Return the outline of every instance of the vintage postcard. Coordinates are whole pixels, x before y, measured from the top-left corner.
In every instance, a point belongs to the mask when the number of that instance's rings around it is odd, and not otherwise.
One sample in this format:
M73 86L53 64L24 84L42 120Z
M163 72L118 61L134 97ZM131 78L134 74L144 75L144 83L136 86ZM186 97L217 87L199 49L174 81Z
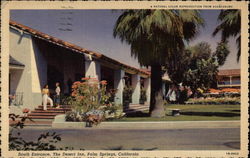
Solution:
M71 1L8 1L1 3L1 139L1 157L40 158L59 157L76 158L84 157L91 158L214 158L246 158L248 154L248 81L248 45L249 41L248 24L248 2L216 2L134 1L98 1L87 2Z

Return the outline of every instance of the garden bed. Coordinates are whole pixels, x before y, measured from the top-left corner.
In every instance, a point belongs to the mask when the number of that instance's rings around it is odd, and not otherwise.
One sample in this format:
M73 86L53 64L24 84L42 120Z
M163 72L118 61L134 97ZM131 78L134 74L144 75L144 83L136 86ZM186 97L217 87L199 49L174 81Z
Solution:
M186 101L186 104L197 104L208 105L206 104L213 105L220 105L225 104L229 105L240 104L240 97L226 97L216 98L212 98L208 97L210 98L199 98L193 99L195 98L189 99L190 100Z

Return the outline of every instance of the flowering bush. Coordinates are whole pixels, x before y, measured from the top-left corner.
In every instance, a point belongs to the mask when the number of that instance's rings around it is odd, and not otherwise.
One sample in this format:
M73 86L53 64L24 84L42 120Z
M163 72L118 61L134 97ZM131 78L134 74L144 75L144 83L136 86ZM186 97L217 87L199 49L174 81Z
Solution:
M208 98L212 98L210 97L215 98L222 98L227 97L231 98L235 97L239 97L242 95L238 92L227 92L219 91L221 92L206 93L203 94L203 97Z
M93 123L95 125L98 125L101 121L105 119L103 114L105 113L101 110L92 110L88 112L83 115L85 118L86 122L86 126L88 127L92 127Z
M212 93L221 93L225 92L232 93L240 93L240 89L234 88L230 88L216 89L211 89L213 88L209 89L209 92Z
M111 114L110 109L116 109L112 111L112 112L116 118L120 118L122 114L117 114L120 113L116 105L110 100L111 94L106 92L106 88L107 82L105 81L100 81L100 83L97 79L93 78L82 78L82 82L78 81L72 84L72 91L71 98L69 102L72 107L72 112L70 112L66 113L66 121L85 121L89 124L90 128L93 124L97 125L98 124L102 121L111 117L107 114Z
M99 109L100 106L105 105L108 100L109 96L110 95L106 94L106 86L107 82L105 81L101 81L100 83L97 79L93 78L82 78L83 81L82 82L78 81L73 83L72 88L72 95L71 93L72 98L70 102L69 102L72 106L75 111L81 114L89 111L95 109Z
M210 98L204 98L190 99L185 103L188 104L240 104L240 97L233 97L235 98L228 97L216 98L212 98L208 97Z

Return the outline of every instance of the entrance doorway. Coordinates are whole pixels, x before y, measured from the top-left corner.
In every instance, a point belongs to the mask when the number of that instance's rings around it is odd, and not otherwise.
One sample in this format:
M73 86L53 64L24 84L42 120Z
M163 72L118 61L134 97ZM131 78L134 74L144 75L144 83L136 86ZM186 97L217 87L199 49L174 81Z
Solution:
M114 70L104 66L101 66L101 80L106 80L107 82L107 89L108 91L114 89Z
M101 80L106 80L107 82L106 91L110 93L111 94L110 101L112 101L113 102L115 98L115 94L116 90L114 88L114 70L104 66L101 66Z
M59 82L61 89L61 93L65 93L63 92L64 88L64 76L62 72L61 72L53 66L49 65L48 64L47 75L47 83L49 87L49 89L53 90L52 91L53 93L56 87L55 85L57 81L58 82Z

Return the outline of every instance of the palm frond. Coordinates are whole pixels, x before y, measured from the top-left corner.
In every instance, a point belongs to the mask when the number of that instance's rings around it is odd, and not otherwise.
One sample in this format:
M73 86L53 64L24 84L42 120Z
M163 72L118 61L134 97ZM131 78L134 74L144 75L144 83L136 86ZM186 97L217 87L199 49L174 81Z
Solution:
M212 35L215 36L220 32L221 32L221 41L224 42L230 38L231 36L236 38L236 41L238 49L237 56L237 61L239 61L240 53L241 51L240 46L241 40L240 42L241 24L241 17L240 10L230 9L232 10L221 10L220 15L219 13L218 19L221 23L216 27Z
M153 63L157 62L162 64L169 60L171 55L173 55L179 52L184 49L184 41L193 38L195 34L197 34L199 26L203 24L203 21L197 11L192 11L188 10L184 11L172 10L160 10L125 10L118 18L113 31L114 38L119 37L121 41L129 44L131 48L131 56L138 59L138 60L141 65L148 66Z

